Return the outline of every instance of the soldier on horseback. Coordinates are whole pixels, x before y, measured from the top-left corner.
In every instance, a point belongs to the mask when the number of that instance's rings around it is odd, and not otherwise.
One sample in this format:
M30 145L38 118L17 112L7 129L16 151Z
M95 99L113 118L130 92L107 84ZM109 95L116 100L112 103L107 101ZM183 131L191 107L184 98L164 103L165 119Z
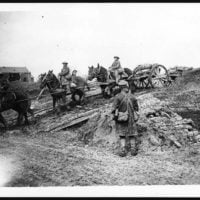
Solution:
M62 88L66 90L68 93L70 90L70 80L71 78L70 69L67 62L63 62L62 65L63 63L63 67L62 69L60 74L59 72L61 84Z
M114 73L115 79L117 84L121 78L121 76L128 77L128 76L124 71L124 70L121 66L121 64L119 60L119 57L118 56L114 56L114 60L115 59L111 66L110 66L108 70L110 78L111 76L112 78L111 73Z

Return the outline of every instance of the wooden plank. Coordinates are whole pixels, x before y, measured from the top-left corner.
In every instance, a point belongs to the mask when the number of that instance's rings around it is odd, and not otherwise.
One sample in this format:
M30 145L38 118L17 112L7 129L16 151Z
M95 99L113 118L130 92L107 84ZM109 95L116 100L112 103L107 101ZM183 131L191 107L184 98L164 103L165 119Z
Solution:
M100 108L96 108L98 109L93 109L89 111L75 115L74 114L71 118L67 118L66 121L62 122L63 123L58 124L55 126L51 127L47 130L45 131L54 131L62 129L64 127L65 127L70 123L72 123L72 121L77 120L80 118L87 117L88 117L95 113L96 112L98 112L102 109Z
M82 117L81 117L77 119L75 119L65 124L64 124L61 126L55 129L54 130L54 131L58 131L71 127L80 123L88 120L96 115L96 113L88 116Z

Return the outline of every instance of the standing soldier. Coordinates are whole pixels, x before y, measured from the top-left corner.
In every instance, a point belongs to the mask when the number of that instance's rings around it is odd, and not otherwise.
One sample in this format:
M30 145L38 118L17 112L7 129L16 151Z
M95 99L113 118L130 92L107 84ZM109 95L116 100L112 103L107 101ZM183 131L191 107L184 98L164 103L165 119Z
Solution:
M126 156L129 150L128 145L130 146L131 155L135 156L136 154L137 156L139 141L138 134L137 130L136 123L138 116L137 112L139 109L137 101L133 94L130 93L128 83L124 80L120 80L119 84L121 91L115 98L113 104L112 110L112 114L114 114L114 118L116 122L116 132L118 137L119 135L120 143L120 150L119 155L122 156Z
M70 90L70 81L71 77L70 72L70 68L68 67L68 63L66 62L61 63L63 64L63 67L60 74L59 73L61 80L61 84L63 89L67 90L68 93Z
M114 56L114 60L115 59L111 66L110 65L108 72L109 70L109 75L111 71L112 73L113 71L116 81L116 83L118 83L120 79L120 77L119 73L121 73L125 76L127 76L127 74L126 74L121 66L121 64L119 60L119 57L118 56Z

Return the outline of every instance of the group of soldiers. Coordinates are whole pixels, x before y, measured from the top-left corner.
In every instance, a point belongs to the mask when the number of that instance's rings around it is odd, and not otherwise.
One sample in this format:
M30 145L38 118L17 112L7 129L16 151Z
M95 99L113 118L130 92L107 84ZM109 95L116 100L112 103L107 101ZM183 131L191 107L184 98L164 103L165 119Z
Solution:
M70 70L70 69L68 65L68 62L63 62L63 67L60 73L59 73L61 84L63 89L68 90L70 89L69 81L72 77L76 76L77 70L73 70L71 75ZM113 73L115 77L116 83L120 83L119 82L121 76L120 75L121 73L123 77L128 77L128 76L124 71L119 60L120 58L118 56L114 56L114 62L112 64L108 69L109 76L111 77L110 75L111 71Z
M120 75L118 74L122 74L125 78L127 75L124 71L119 60L120 59L118 56L114 56L114 61L108 70L108 74L113 73L114 73L116 82L120 88L120 93L114 97L113 105L112 107L111 114L112 114L116 124L116 134L120 141L120 146L119 155L123 157L127 155L130 150L131 155L133 156L137 155L138 152L139 140L136 123L138 119L138 115L139 107L136 99L130 90L128 82L124 80L120 80ZM69 86L69 81L73 75L74 76L76 76L77 70L72 71L72 75L70 73L70 69L67 62L63 62L63 67L61 72L59 75L61 80L61 84L64 89L69 89L70 85Z

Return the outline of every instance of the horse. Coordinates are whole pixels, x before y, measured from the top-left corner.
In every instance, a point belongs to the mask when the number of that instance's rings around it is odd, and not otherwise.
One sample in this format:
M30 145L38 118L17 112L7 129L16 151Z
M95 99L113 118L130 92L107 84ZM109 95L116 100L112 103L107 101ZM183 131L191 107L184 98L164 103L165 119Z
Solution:
M48 73L45 73L41 75L40 79L41 83L40 85L40 89L45 89L43 88L47 87L52 97L53 101L53 109L55 109L56 104L61 98L64 104L66 103L66 92L65 90L61 88L61 86L60 82L53 72L53 70L49 70Z
M16 125L21 125L21 123L23 119L24 116L25 120L25 125L29 125L29 123L27 113L30 113L34 118L34 113L32 109L31 108L31 101L27 93L21 88L17 88L13 86L7 81L3 81L2 83L1 81L0 96L0 121L4 126L6 128L8 127L7 123L2 114L1 113L3 112L11 109L17 112L18 114L17 122Z
M97 81L100 82L107 82L108 78L108 73L107 69L102 66L101 66L98 64L96 68L93 66L87 68L89 68L88 75L88 80L90 80L90 81L94 79L95 78L97 78Z
M103 83L99 86L101 86L102 93L105 98L109 98L113 95L111 94L115 95L120 92L117 84L115 81L115 76L113 72L108 73L108 70L104 67L97 64L97 65L96 69L94 66L88 67L88 80L92 80L95 78L97 78L97 81ZM120 74L121 78L119 79L128 79L132 75L132 71L128 68L124 68L124 72L129 76L127 77L123 77L121 72ZM132 86L132 82L130 82L131 84ZM108 84L103 84L106 83Z
M80 76L76 76L76 72L75 74L73 73L71 77L71 79L70 90L72 94L72 101L73 101L80 105L84 100L85 94L85 86L89 92L90 88L87 82L87 80Z
M110 80L115 80L115 77L113 73L111 72L109 77L109 75L108 70L104 67L99 65L98 63L96 68L93 66L87 68L89 68L88 73L88 80L90 80L90 81L94 79L95 78L97 78L97 81L100 82L106 82ZM122 77L122 73L120 73L121 77L120 79L124 79L129 78L132 74L132 70L128 68L124 68L124 72L129 76L127 77Z

